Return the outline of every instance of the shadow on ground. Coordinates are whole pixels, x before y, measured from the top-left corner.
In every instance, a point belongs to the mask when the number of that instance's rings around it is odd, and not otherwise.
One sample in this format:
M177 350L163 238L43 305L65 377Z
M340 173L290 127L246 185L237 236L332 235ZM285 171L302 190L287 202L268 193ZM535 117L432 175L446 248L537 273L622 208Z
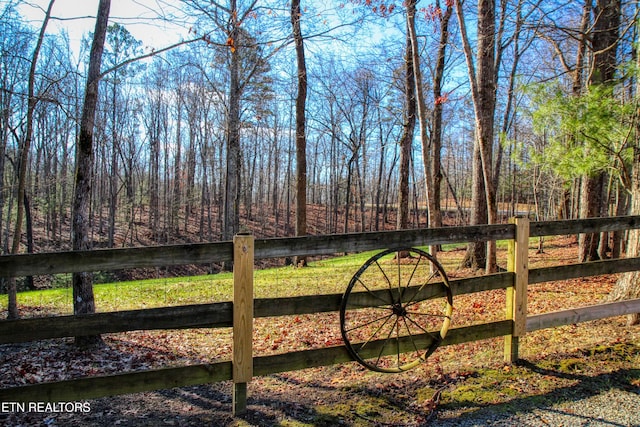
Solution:
M555 388L544 393L512 398L498 404L478 403L467 401L449 403L440 407L432 425L445 426L476 425L515 425L515 424L536 426L559 425L550 418L562 419L564 425L613 426L630 426L629 418L639 419L637 412L640 408L640 369L620 369L610 372L593 375L587 373L567 372L542 367L528 361L520 360L518 366L536 375L538 380L547 382L555 379L569 381L570 385ZM618 407L615 399L604 398L592 403L586 403L591 398L611 394L627 395L626 399L635 400L635 406L627 408ZM624 413L624 410L634 411L637 413Z
M534 426L557 425L558 418L565 425L614 426L635 425L640 407L640 369L631 368L590 375L576 360L576 367L566 362L558 370L547 362L535 363L520 361L505 381L498 377L485 383L501 400L497 403L474 399L474 394L453 394L479 379L479 374L447 379L439 385L432 380L407 377L382 384L364 382L359 385L331 385L321 381L302 381L273 375L268 385L256 386L250 394L247 411L242 417L232 417L232 386L229 382L93 400L90 412L71 414L0 414L0 424L12 425L87 426L284 426L445 426ZM633 418L626 418L619 407L601 408L594 414L584 403L587 399L597 398L595 405L616 405L615 399L608 399L609 393L620 393L635 401ZM421 390L439 388L451 394L447 400L444 396L434 412L424 397L420 398ZM524 390L514 389L514 384L530 387L528 381L559 385L537 393L535 387Z

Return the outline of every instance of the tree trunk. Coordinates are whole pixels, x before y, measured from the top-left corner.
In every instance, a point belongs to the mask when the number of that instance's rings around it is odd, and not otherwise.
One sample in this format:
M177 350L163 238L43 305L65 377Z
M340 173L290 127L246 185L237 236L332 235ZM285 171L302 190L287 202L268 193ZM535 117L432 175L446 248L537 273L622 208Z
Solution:
M480 184L475 182L482 175L487 221L490 225L497 223L497 208L492 169L493 163L493 138L496 97L495 30L495 0L478 0L478 19L477 30L478 36L476 62L477 66L477 74L472 50L468 38L461 2L456 2L456 8L472 92L475 120L475 127L478 156L474 156L475 161L480 160L478 175L474 175L474 190L480 190ZM487 243L485 268L487 273L495 272L497 268L496 249L496 242L492 240ZM481 218L480 196L476 194L473 201L477 217L472 213L472 220ZM473 258L472 250L480 252L470 244L467 258Z
M150 163L149 180L149 224L154 242L157 244L160 236L160 224L159 217L160 213L159 194L159 165L160 143L159 139L160 133L158 129L156 129L156 135L150 141L150 147L149 159Z
M109 181L109 208L108 221L107 246L110 248L114 247L115 243L116 215L117 214L119 173L118 157L119 143L120 139L117 114L117 79L114 79L111 88L112 98L111 121L112 132L111 137L112 144L111 151Z
M296 236L303 236L307 234L307 211L306 207L307 173L306 142L306 119L305 114L307 91L307 74L303 40L300 24L301 17L300 0L292 0L291 7L291 20L295 45L297 64L298 90L296 98L295 111L296 169ZM307 261L305 256L297 256L295 260L295 266L305 266Z
M26 231L27 249L27 253L31 254L34 253L33 228L32 216L29 199L25 191L24 200ZM27 289L34 290L35 288L33 278L33 276L26 276L26 285Z
M185 207L184 222L184 231L188 236L189 230L189 223L193 208L194 193L196 168L197 126L195 114L191 113L189 115L189 143L186 156L186 182L184 183L185 189L185 196L184 203Z
M407 30L406 42L405 65L405 80L404 84L405 98L405 120L403 133L400 140L400 156L399 169L397 229L407 229L409 217L409 180L411 153L412 143L414 135L416 120L416 109L415 84L411 38Z
M80 126L80 133L76 150L76 161L75 190L73 208L72 233L72 244L74 250L87 250L91 248L90 235L91 227L90 208L92 181L92 171L94 158L93 147L94 127L100 77L100 70L110 8L110 0L100 0L91 50L84 101ZM83 272L72 275L74 314L86 314L95 312L95 304L93 292L92 273ZM75 338L76 345L84 347L98 345L103 341L99 335L88 335Z
M179 93L177 103L177 114L176 127L175 150L174 163L173 167L174 173L174 178L171 201L171 209L170 222L171 232L174 237L179 237L180 233L179 220L179 216L181 200L182 168L181 160L182 140L182 131L181 127L182 121L182 104L183 106L182 94Z
M477 141L474 144L472 167L472 201L470 217L470 225L481 225L487 223L487 211L483 177L482 172L479 145ZM486 265L486 242L472 242L467 245L467 250L464 258L461 264L464 267L479 269Z
M241 166L240 123L240 68L239 45L238 41L239 33L237 18L238 13L236 0L232 0L230 8L231 14L231 30L229 35L230 43L230 60L229 101L227 123L227 147L226 170L226 179L224 203L223 230L223 240L231 240L239 230Z
M109 206L108 223L107 242L107 246L111 248L115 246L115 239L116 221L118 198L118 186L119 182L118 170L119 172L118 163L118 155L116 146L117 142L116 138L114 138L112 147L109 182Z
M626 215L628 211L628 205L629 195L619 182L615 184L616 194L616 207L615 216L621 216ZM612 239L611 258L616 259L621 257L623 250L624 238L623 240L624 231L614 231L612 234Z
M479 0L478 5L479 12L478 25L478 81L477 102L474 102L476 114L476 124L479 140L483 177L487 202L488 224L494 224L498 222L497 214L496 193L493 184L493 138L496 95L495 66L495 4L493 0ZM496 244L495 240L490 240L487 245L486 273L497 272Z
M615 74L619 65L617 59L617 48L619 36L620 19L621 11L621 0L597 0L594 10L595 21L593 25L592 42L592 48L594 53L593 60L593 68L589 80L591 84L614 84Z
M436 65L433 86L434 105L432 115L432 130L429 143L430 147L430 162L431 182L432 188L428 202L429 227L442 227L441 200L441 187L443 175L441 162L442 140L443 119L442 115L443 111L443 106L446 101L446 95L443 95L442 88L444 76L446 55L446 49L449 37L448 25L453 12L453 5L448 2L446 10L442 15L440 22L440 38L436 61ZM431 247L431 253L435 253L437 247Z
M347 163L347 178L345 186L346 187L345 194L344 212L343 227L343 233L349 233L349 222L351 199L351 189L353 177L353 165L355 157L355 153L352 154Z
M33 116L37 101L35 94L35 78L37 62L40 51L44 38L46 29L55 0L50 0L32 56L28 79L28 99L26 125L26 130L23 143L20 152L18 171L18 181L16 199L17 205L16 220L13 237L11 252L13 254L19 254L22 233L22 224L24 220L25 208L24 202L25 198L26 180L28 165L28 161L33 134ZM17 291L15 278L10 278L7 285L8 299L8 319L17 319L19 315L17 304Z
M623 300L640 298L640 271L634 271L621 275L611 292L609 298L613 300ZM636 140L634 148L633 167L631 182L631 202L630 215L640 215L640 140ZM640 230L634 229L628 231L627 250L626 257L631 258L640 256ZM640 324L640 314L636 313L628 316L627 321L628 325L633 325Z
M383 195L383 184L384 168L386 156L386 141L383 135L382 123L380 109L378 109L378 119L377 121L380 141L380 154L377 173L374 200L374 214L373 219L375 231L380 231L381 198Z
M435 104L433 117L434 121L441 120L437 123L432 123L434 131L429 137L427 126L427 109L425 103L418 42L415 26L416 0L412 0L407 3L407 29L411 43L412 64L414 71L414 79L418 113L418 119L420 131L423 162L425 178L425 188L427 203L428 227L441 227L440 196L440 190L441 174L440 169L441 133L442 108L441 89L442 75L444 71L444 58L446 46L447 26L452 10L449 6L447 13L443 16L441 31L441 38L436 66L436 74L434 80L434 86ZM437 246L430 246L431 255L436 255ZM437 136L433 133L437 131Z
M279 137L278 132L274 132L272 144L273 150L272 158L275 160L272 162L273 168L273 173L271 181L272 188L271 193L271 202L274 219L274 224L276 232L277 233L280 220L279 199L279 193L278 195L279 188L278 184L280 171L280 154ZM274 121L274 127L277 127L277 117Z
M629 215L640 215L640 125L636 120L635 138L633 150L633 166L630 185L631 198ZM640 298L640 271L634 271L621 275L610 294L610 299L617 300L633 299ZM640 256L640 230L635 229L628 231L627 249L627 258L637 257ZM640 314L636 313L627 316L627 322L628 326L640 324ZM640 65L640 47L636 41L636 65ZM636 79L636 90L635 96L638 97L640 93L640 80ZM640 108L637 107L636 116L640 115ZM640 28L640 22L635 22L639 30ZM616 0L612 1L616 4Z
M500 134L501 141L497 144L497 149L492 181L495 189L499 189L499 180L502 161L504 151L503 147L502 138L505 138L511 128L511 124L515 119L514 107L515 87L518 76L518 67L523 53L520 49L520 36L522 28L524 24L522 17L522 6L523 0L519 0L517 6L515 17L516 21L513 39L513 59L509 76L506 105L504 111ZM501 23L506 14L506 2L503 6ZM502 56L503 48L501 47L499 51L500 56ZM512 215L516 214L517 209L513 210Z
M605 178L604 173L599 173L593 177L587 176L583 177L581 188L581 218L601 217L601 207L603 203L603 187ZM579 234L579 262L594 261L600 259L598 252L598 248L600 239L600 233Z

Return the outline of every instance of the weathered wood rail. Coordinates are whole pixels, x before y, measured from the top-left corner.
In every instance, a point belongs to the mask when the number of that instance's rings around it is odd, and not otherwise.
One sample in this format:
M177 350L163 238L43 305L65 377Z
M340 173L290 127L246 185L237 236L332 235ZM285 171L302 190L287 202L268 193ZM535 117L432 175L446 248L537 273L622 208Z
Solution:
M114 312L77 316L64 316L0 321L0 344L15 343L80 335L89 331L98 334L138 330L234 327L234 354L231 361L110 375L0 389L0 402L69 401L234 380L234 411L241 412L245 404L246 384L251 377L347 362L352 360L343 345L265 356L251 357L251 318L319 313L339 310L342 294L304 296L274 299L250 299L246 293L253 280L252 266L255 259L332 254L404 246L419 246L492 240L508 240L510 244L508 272L451 281L454 296L497 289L507 289L508 314L504 320L451 329L442 345L446 346L496 337L505 337L505 358L510 361L518 357L518 338L527 332L569 324L640 312L640 300L625 301L529 316L526 311L527 286L545 282L640 270L640 258L610 260L528 270L527 263L529 237L640 229L640 215L582 220L531 222L517 218L513 223L487 226L475 226L290 238L260 239L239 235L239 241L202 244L21 255L0 256L0 278L32 275L234 261L235 301L217 303ZM241 326L245 333L237 332Z

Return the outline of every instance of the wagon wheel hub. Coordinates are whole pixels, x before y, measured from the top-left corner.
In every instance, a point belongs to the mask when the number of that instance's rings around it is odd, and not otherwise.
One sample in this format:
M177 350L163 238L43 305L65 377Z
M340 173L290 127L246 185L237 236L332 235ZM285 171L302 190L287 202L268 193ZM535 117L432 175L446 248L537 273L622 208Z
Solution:
M397 316L398 317L405 317L407 314L407 310L403 307L401 303L397 303L393 304L392 309L393 314Z

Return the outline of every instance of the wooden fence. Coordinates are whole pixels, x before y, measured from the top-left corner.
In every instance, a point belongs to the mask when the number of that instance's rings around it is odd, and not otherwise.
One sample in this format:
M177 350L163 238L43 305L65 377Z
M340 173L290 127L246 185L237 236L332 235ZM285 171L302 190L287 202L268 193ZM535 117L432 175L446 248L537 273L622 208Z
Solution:
M505 359L510 362L518 358L518 339L527 332L569 324L640 312L640 300L618 302L557 312L527 316L527 288L545 282L640 270L640 258L619 259L528 270L528 244L531 237L640 229L640 215L582 220L530 222L526 219L515 219L508 224L443 228L270 239L255 239L249 235L239 235L229 242L137 248L0 256L0 278L63 273L234 261L234 300L227 302L79 315L0 321L0 344L16 343L55 338L140 330L234 327L232 361L141 371L0 389L0 402L73 401L177 387L198 385L233 379L233 411L238 414L245 410L247 385L251 377L348 362L352 360L343 345L254 357L251 350L253 318L339 311L342 294L302 296L275 299L254 299L252 293L254 260L270 258L323 255L407 246L420 246L493 240L509 240L508 272L450 281L454 296L497 289L507 289L507 315L504 320L450 329L443 346L503 336L505 340Z

